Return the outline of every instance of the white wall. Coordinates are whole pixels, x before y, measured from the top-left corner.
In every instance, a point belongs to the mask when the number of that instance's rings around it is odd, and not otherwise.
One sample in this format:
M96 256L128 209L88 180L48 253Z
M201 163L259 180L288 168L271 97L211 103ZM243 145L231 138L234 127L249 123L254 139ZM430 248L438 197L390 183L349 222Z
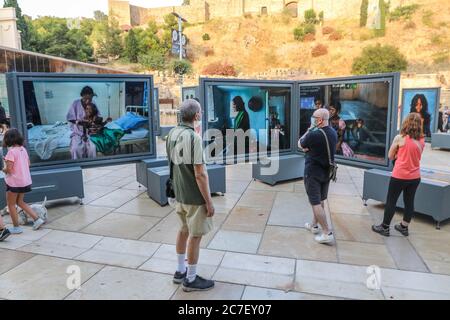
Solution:
M0 45L17 49L21 49L21 41L20 34L17 28L15 8L0 8Z

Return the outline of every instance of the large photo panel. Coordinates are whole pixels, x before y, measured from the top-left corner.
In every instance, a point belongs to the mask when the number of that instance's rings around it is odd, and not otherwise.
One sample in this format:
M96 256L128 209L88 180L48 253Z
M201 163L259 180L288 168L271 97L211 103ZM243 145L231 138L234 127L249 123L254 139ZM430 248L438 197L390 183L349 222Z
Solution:
M263 82L244 80L228 80L202 79L202 96L205 113L204 120L205 124L204 129L214 129L221 132L223 139L221 143L223 147L222 154L225 158L231 158L237 156L256 154L262 151L269 152L276 149L281 152L291 150L291 136L293 89L293 83L287 83L272 81ZM247 133L244 143L238 142L236 138L230 136L234 131L237 135L239 131ZM273 136L277 137L277 142L272 141ZM214 141L206 141L211 144Z
M15 107L20 109L22 129L24 133L32 165L43 166L55 164L96 162L103 160L120 159L153 154L153 101L154 91L151 77L122 77L102 75L81 76L51 75L33 77L24 75L17 77L15 89L18 93L18 102Z
M303 136L311 125L311 118L315 110L319 108L327 108L330 113L329 125L336 131L338 138L336 153L338 162L352 163L364 167L380 166L385 167L390 165L387 156L393 133L392 123L396 110L394 100L398 99L395 89L398 85L398 76L393 75L389 76L385 76L364 78L360 77L323 80L316 82L301 82L299 90L300 94L299 107L300 113L299 126L300 130L299 137Z

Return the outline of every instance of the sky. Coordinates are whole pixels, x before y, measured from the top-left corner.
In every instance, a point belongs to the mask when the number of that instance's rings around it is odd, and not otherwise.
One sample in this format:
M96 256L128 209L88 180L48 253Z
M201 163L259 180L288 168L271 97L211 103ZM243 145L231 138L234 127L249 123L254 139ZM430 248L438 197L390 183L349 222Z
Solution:
M20 6L23 14L31 16L35 18L39 16L51 16L72 18L79 17L93 17L93 11L100 10L107 13L107 0L18 0ZM152 7L178 5L182 3L182 0L131 0L130 3L134 5L145 7Z

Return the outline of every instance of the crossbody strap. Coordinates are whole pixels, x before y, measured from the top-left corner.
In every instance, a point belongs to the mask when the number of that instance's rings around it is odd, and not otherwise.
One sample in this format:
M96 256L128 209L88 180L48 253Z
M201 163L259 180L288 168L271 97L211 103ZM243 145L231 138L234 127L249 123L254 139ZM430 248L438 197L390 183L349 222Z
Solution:
M331 160L331 155L329 143L328 138L324 130L323 129L319 129L320 131L324 136L326 141L327 149L329 164L331 167L333 164L333 162Z
M180 132L175 140L174 148L178 144L178 140L181 135L187 130L194 130L191 128L186 127ZM170 179L173 180L173 163L171 159L170 153L169 152L168 158L170 165ZM191 144L192 149L194 148L193 143L193 137L191 134ZM171 135L169 135L168 139L170 144L171 139ZM191 152L192 156L193 158L193 152ZM170 151L172 151L171 149Z

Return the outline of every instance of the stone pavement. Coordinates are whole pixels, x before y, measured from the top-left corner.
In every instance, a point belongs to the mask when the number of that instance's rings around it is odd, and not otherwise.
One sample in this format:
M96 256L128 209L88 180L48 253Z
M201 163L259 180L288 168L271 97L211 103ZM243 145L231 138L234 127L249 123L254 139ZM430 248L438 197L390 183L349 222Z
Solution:
M136 182L135 165L119 166L84 170L86 199L81 207L76 201L54 202L49 209L49 222L42 230L34 231L27 227L22 235L12 236L0 245L0 299L450 299L450 223L443 223L441 231L435 230L432 218L419 216L414 219L408 239L393 230L389 239L370 232L371 224L381 221L384 205L371 200L365 208L362 203L363 170L341 166L339 172L339 181L331 186L327 209L337 240L334 246L315 244L312 235L302 227L312 217L302 180L280 184L273 187L252 180L250 165L227 166L227 194L213 197L216 206L215 229L203 240L199 264L199 274L216 279L216 288L208 292L187 294L171 281L176 264L175 237L178 227L177 218L171 207L161 207L148 198L144 189ZM423 160L423 166L450 171L450 152L431 150L428 145ZM373 265L381 267L382 289L372 290L367 288L367 267ZM81 290L69 290L66 283L69 276L66 269L73 265L81 267ZM393 221L400 221L401 215L397 214Z

